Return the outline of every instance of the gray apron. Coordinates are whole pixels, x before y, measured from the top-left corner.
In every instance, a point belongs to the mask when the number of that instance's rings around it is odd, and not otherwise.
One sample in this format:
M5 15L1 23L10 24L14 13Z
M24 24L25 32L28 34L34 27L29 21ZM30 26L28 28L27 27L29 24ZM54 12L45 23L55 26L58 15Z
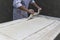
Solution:
M15 8L13 8L13 20L24 18L27 18L28 17L28 13L19 9ZM20 2L23 4L21 5L24 5L27 9L29 5L29 3L32 1L30 0L24 0Z

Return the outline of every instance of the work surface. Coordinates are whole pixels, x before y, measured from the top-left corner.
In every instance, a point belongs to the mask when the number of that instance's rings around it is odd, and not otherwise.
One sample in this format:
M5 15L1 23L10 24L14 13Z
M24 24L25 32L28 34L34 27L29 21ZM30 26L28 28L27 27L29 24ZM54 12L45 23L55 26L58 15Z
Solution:
M58 18L51 17L41 15L33 17L33 19L29 20L27 20L27 18L16 20L9 22L0 24L0 40L54 40L54 39L60 32L60 20L59 22L60 19Z

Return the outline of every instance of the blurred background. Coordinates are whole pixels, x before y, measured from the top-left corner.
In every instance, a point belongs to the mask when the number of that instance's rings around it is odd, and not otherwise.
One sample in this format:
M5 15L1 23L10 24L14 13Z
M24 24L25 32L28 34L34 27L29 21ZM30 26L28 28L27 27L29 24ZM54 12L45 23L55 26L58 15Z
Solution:
M42 10L40 14L45 15L57 17L60 17L60 0L35 0L38 5L42 8ZM13 7L12 6L13 0L0 0L0 23L4 22L11 21L13 16ZM33 6L30 4L29 8L33 8L36 12L38 10Z
M0 23L10 21L12 20L12 0L0 0Z

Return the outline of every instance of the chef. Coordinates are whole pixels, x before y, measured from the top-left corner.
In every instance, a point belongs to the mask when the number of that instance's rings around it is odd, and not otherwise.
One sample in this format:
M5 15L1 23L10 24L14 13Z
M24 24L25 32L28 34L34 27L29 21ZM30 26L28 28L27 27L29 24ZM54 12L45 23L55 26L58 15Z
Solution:
M33 14L34 14L34 10L32 9L28 9L29 3L30 3L36 7L41 10L41 8L36 4L34 0L13 0L13 20L19 19L26 18L28 17L28 13Z

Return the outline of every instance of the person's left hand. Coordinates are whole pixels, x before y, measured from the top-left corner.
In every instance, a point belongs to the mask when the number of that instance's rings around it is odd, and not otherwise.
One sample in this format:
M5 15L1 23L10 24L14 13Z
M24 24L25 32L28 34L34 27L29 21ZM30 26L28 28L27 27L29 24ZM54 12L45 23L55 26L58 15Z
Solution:
M29 9L29 12L30 14L34 14L35 13L33 9Z
M39 7L38 10L42 11L41 10L43 9Z

